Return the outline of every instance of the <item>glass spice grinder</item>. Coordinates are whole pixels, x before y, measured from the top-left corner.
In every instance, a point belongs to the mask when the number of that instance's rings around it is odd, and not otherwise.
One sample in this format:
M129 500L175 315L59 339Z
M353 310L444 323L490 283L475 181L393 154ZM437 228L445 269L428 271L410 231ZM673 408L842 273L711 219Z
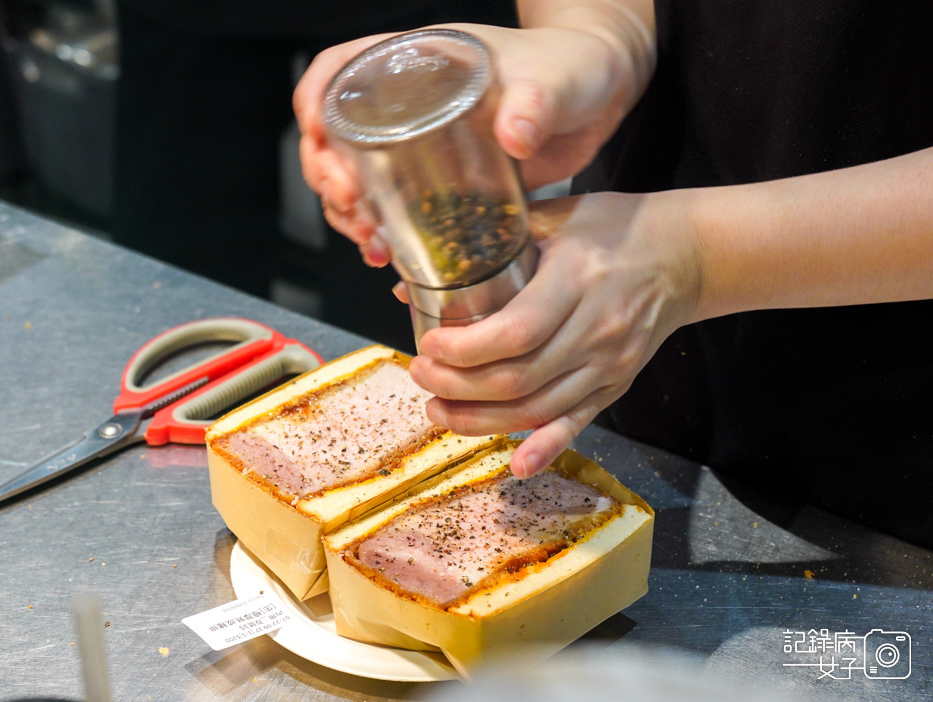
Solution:
M445 29L411 31L375 45L350 61L333 79L324 96L324 120L331 138L348 154L391 253L393 265L408 287L416 345L425 331L441 326L462 326L479 320L502 308L533 277L539 252L529 235L525 197L515 162L498 146L492 130L500 89L495 78L491 55L483 43L471 34Z

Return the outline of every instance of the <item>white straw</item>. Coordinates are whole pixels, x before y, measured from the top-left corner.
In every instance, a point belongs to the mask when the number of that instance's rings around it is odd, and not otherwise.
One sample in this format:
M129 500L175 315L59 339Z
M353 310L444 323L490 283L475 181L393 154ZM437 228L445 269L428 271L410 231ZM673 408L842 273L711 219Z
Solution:
M93 593L82 593L74 597L72 608L76 623L84 676L85 694L87 702L111 702L111 696L107 677L106 660L103 636L103 629L100 619L100 606L98 597Z

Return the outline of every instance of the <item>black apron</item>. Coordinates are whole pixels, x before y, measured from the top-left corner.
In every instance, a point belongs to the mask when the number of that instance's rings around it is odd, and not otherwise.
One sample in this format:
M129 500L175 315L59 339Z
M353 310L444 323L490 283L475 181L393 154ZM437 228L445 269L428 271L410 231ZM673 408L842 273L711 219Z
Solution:
M764 311L733 315L685 327L670 338L609 413L620 432L706 464L721 472L794 497L924 546L933 547L933 352L928 340L933 323L933 301L821 309ZM883 159L933 146L933 4L909 0L881 3L852 0L758 2L738 0L656 0L660 65L646 95L590 168L575 181L576 192L614 190L634 192L754 182L819 172Z

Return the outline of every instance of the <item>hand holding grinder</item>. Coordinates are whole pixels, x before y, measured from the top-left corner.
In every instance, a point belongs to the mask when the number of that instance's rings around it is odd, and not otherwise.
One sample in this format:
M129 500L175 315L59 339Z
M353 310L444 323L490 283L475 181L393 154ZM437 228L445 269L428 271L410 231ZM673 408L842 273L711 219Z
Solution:
M392 253L392 263L408 287L416 344L428 329L444 326L463 326L482 319L503 307L533 277L539 253L528 232L526 203L516 164L498 145L492 130L500 90L489 51L478 38L460 31L437 29L411 32L380 42L351 60L333 79L324 96L324 117L330 135L349 154Z

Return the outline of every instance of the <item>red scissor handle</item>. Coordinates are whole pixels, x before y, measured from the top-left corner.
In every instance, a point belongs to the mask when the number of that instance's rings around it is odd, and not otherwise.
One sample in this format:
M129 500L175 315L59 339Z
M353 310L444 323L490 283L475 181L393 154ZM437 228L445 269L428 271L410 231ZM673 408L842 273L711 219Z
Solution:
M171 401L170 396L197 382L207 382L223 376L268 351L277 343L284 344L285 338L280 333L253 321L237 318L212 318L179 325L150 340L131 358L123 374L120 394L114 402L114 412L142 410L162 400ZM238 343L167 377L152 385L143 387L139 384L148 372L179 351L199 344L222 341Z
M206 430L213 421L207 419L226 409L230 409L247 397L262 389L268 388L283 377L301 374L321 365L322 360L314 351L295 341L283 339L282 343L275 343L268 352L250 362L245 366L209 384L167 407L156 412L144 435L146 442L150 445L162 445L167 443L204 444Z
M207 418L233 406L243 399L286 375L301 373L321 365L322 360L314 351L257 322L239 318L212 318L188 323L172 328L148 342L131 358L123 374L120 393L114 404L114 412L154 412L145 434L146 441L152 446L170 442L195 444L203 443L205 431L211 422ZM174 354L187 348L210 342L235 342L228 347L145 388L140 384L146 374Z

